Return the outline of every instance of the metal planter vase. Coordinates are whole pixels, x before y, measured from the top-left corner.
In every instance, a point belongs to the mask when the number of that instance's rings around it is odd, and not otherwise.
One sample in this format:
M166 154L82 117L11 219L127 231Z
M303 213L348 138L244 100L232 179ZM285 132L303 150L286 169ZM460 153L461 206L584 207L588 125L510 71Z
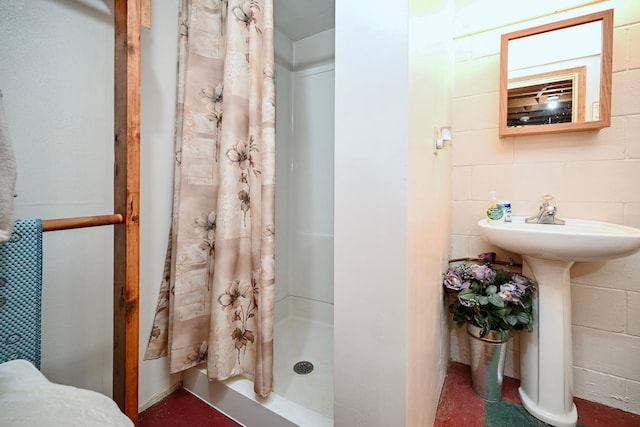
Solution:
M499 401L501 397L502 384L504 375L504 367L506 356L506 352L507 340L501 340L500 331L491 331L484 337L479 337L483 329L467 323L467 330L469 345L470 361L473 389L476 394L486 401Z

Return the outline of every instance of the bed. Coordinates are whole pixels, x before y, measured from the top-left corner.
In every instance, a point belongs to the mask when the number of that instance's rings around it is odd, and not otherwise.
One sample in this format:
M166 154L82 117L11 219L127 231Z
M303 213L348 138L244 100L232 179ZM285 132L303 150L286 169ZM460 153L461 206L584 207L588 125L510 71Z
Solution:
M96 392L51 382L29 361L22 359L16 359L0 364L0 426L14 427L25 426L34 427L67 426L79 426L88 427L99 426L130 427L134 426L133 422L121 412L116 403L106 396Z

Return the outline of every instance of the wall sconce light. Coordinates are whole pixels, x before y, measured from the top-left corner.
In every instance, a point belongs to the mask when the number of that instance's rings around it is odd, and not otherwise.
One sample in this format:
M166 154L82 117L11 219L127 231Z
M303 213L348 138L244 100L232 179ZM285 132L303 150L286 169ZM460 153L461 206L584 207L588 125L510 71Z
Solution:
M434 154L437 154L437 150L440 150L444 148L446 142L452 142L451 131L451 126L447 126L436 129L435 146Z

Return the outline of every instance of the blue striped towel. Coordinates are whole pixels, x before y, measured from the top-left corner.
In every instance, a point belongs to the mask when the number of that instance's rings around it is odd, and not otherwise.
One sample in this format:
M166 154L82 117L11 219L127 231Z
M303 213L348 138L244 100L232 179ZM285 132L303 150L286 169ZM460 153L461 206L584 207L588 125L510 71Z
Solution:
M39 369L41 352L41 300L42 278L42 225L40 219L17 219L9 242L0 243L0 363L15 359L25 359L29 361Z

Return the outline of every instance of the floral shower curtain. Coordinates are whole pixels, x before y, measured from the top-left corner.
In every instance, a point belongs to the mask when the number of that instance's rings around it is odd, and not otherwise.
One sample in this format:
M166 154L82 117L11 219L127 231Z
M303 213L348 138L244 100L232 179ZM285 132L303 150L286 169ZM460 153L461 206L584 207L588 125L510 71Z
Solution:
M274 265L275 117L275 96L273 68L273 0L182 0L180 10L180 29L173 220L169 247L156 315L145 357L149 359L168 355L171 373L177 372L206 362L209 379L224 379L242 373L254 375L255 392L265 397L272 389L273 314L275 271Z

